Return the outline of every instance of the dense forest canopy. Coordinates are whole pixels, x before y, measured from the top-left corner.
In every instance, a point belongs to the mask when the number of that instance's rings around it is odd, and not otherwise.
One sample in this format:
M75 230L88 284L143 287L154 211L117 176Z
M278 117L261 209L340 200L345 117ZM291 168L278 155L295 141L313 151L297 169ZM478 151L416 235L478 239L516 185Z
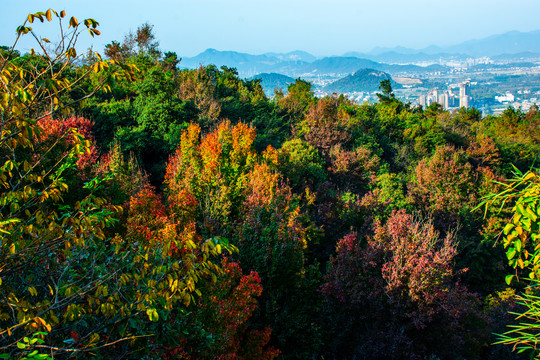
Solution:
M39 51L22 54L7 45L0 50L0 118L0 358L295 359L517 359L539 355L526 327L519 337L500 338L517 314L537 305L534 279L540 277L537 172L528 172L540 159L540 112L536 106L525 113L509 107L502 115L484 117L474 108L447 112L437 103L421 109L395 98L389 78L380 83L379 103L356 104L339 94L316 99L310 83L297 79L268 99L258 79L241 79L234 68L212 65L186 70L177 54L161 50L149 23L106 47L105 58L91 51L78 56L73 45L79 35L99 36L95 19L82 20L51 10L32 14L17 31L18 37L35 34ZM51 48L39 34L37 21L60 20L63 41ZM518 355L512 347L494 343L501 339L526 351Z

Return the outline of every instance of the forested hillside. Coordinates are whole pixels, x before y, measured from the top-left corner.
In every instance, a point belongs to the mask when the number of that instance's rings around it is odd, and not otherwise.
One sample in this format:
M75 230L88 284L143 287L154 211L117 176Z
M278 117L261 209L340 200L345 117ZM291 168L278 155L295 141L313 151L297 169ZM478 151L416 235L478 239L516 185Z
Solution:
M517 354L510 345L494 344L519 313L533 307L536 291L525 278L537 278L540 267L538 217L538 179L531 169L540 159L540 111L508 108L502 115L483 117L475 108L446 112L439 104L416 108L395 98L389 80L381 83L378 103L355 104L342 96L314 97L310 83L298 79L271 99L265 95L259 79L241 79L235 69L217 64L182 71L179 55L161 49L148 23L106 47L104 56L91 52L78 56L72 43L79 36L98 36L97 22L50 11L33 14L18 30L18 37L36 35L36 53L21 54L6 45L0 52L0 158L0 358L205 359L517 359L539 354L532 340L524 341L525 353ZM65 41L52 50L39 35L39 21L62 20ZM524 306L516 296L525 291L531 298ZM519 195L526 206L513 207ZM506 225L514 213L512 227Z
M379 90L379 84L384 80L390 80L392 88L399 88L402 86L392 80L391 76L387 73L371 69L361 69L352 74L338 80L324 87L324 90L329 93L334 93L369 92L373 92Z

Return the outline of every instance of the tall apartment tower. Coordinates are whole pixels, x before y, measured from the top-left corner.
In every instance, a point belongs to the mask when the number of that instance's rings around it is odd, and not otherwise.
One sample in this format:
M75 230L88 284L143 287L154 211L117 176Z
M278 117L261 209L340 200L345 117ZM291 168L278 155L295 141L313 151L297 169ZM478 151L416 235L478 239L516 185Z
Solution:
M438 89L433 89L432 91L432 95L434 99L434 102L438 102L438 95L439 97Z
M470 92L470 81L466 80L464 83L460 84L460 107L470 108L470 100L471 99Z
M419 98L419 105L423 107L425 109L427 105L427 100L426 95L420 95Z
M449 108L449 96L447 91L442 92L444 93L439 94L438 99L438 103L442 105L443 109L445 110Z

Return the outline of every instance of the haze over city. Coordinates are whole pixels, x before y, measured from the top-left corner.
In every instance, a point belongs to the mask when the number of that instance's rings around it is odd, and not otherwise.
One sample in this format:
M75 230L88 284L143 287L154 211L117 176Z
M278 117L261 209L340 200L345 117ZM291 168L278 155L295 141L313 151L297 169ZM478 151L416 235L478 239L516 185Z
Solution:
M16 27L24 22L26 14L51 8L59 10L64 9L70 14L82 19L91 17L99 21L102 36L91 41L86 37L80 40L82 46L93 44L95 49L101 51L104 45L114 40L121 40L127 32L146 22L154 25L154 30L162 49L175 51L182 57L193 56L209 48L252 53L281 52L304 50L318 56L340 55L348 51L369 51L376 47L389 47L402 46L414 48L422 48L432 45L445 46L515 30L525 32L538 29L537 15L540 10L540 2L533 0L520 0L514 1L488 0L440 2L425 0L404 1L400 0L364 1L339 0L333 1L312 0L232 1L205 0L189 1L161 0L152 2L144 1L103 1L79 2L67 0L31 0L27 1L3 0L1 7L6 16L0 25L0 44L9 45L13 42Z

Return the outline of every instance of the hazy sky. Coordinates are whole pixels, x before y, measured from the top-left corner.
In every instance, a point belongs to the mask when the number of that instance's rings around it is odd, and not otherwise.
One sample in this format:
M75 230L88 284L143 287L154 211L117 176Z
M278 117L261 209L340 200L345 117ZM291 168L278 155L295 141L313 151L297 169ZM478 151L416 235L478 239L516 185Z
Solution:
M101 37L93 41L94 48L101 51L104 45L113 40L121 40L125 34L145 22L153 24L161 49L175 51L181 56L193 56L206 49L231 50L256 54L267 52L286 52L294 50L304 50L316 55L340 55L348 51L368 51L377 46L387 47L400 46L420 48L432 45L448 45L514 30L529 31L540 29L538 18L540 11L540 0L371 0L208 0L86 0L0 0L0 9L3 16L0 25L0 45L10 45L14 40L16 27L22 23L29 12L43 11L50 7L58 11L63 9L71 16L76 16L79 20L90 17L100 22ZM90 36L83 36L81 42L86 48L91 42ZM23 52L30 47L29 42L23 42L21 48Z

